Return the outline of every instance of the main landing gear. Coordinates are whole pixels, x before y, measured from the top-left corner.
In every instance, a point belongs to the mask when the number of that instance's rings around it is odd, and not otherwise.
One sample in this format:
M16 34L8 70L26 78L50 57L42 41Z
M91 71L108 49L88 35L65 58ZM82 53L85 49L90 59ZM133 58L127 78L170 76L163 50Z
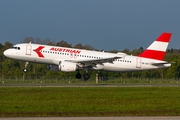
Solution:
M84 80L87 80L91 77L90 76L87 71L86 71L83 76ZM82 76L79 71L79 69L75 77L78 79L81 79L82 77Z
M82 76L79 71L79 69L77 73L75 76L77 79L81 79L82 77Z

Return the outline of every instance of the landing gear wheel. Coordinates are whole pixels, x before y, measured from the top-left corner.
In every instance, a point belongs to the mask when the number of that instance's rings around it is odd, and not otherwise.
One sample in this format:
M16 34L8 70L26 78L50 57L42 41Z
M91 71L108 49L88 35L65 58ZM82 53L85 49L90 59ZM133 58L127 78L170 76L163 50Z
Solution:
M27 69L25 68L24 67L23 72L27 72Z
M88 80L90 77L91 76L87 73L86 72L83 76L84 80Z
M81 79L82 77L82 75L78 72L75 77L78 79Z

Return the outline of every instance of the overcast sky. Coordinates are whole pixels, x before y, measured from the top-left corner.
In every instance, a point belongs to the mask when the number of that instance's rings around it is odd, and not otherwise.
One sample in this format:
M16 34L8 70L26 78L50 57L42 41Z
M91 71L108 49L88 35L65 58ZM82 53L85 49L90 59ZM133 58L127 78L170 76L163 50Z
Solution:
M56 42L64 40L73 45L80 43L84 45L89 45L97 49L116 50L122 51L126 48L131 50L140 48L141 46L144 48L148 47L161 33L165 31L173 34L169 48L180 48L180 0L0 0L0 43L4 44L4 42L8 41L14 44L21 42L26 37L30 37L44 39L49 38Z

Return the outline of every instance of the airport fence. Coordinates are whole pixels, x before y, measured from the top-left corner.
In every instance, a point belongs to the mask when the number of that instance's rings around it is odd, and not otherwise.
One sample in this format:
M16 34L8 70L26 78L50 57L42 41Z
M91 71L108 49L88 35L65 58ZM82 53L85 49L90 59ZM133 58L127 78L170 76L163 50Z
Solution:
M61 78L58 76L44 77L46 76L0 76L0 84L14 84L18 83L29 84L63 84L67 84L86 83L95 84L93 83L106 84L141 84L163 84L180 84L180 80L179 79L169 78L170 79L166 78L161 79L159 78L132 78L112 77L108 77L90 78L89 80L77 79L73 77L65 77Z

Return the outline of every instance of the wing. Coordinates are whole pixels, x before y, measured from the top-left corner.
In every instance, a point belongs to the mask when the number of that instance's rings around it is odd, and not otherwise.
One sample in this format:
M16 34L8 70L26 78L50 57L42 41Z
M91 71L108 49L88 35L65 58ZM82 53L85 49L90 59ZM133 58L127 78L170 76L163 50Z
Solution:
M124 55L119 57L120 56L118 56L106 58L99 59L95 59L81 60L64 60L66 61L75 63L79 63L77 64L81 67L92 67L98 64L101 64L109 62L109 63L113 63L114 60L117 59L123 58L126 54L122 54Z
M93 62L97 62L100 63L98 62L102 63L107 62L111 62L115 60L115 59L119 59L123 57L111 57L109 58L98 59L88 60L90 59L86 60L65 60L65 61L77 63L86 63Z

